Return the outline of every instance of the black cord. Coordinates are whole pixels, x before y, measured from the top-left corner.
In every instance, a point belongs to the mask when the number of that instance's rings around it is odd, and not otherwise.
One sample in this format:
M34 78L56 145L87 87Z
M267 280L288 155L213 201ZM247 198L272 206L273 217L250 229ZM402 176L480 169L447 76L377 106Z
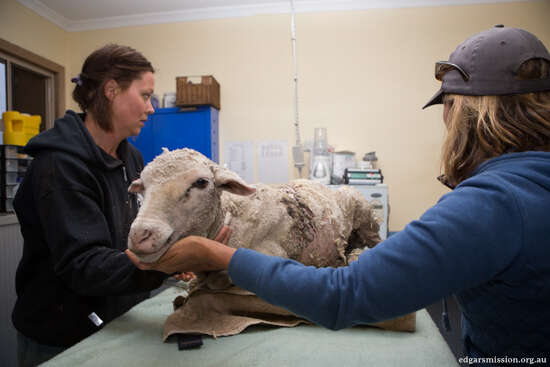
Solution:
M448 315L447 308L447 303L446 298L443 298L442 303L442 326L445 331L449 332L451 329L451 327Z

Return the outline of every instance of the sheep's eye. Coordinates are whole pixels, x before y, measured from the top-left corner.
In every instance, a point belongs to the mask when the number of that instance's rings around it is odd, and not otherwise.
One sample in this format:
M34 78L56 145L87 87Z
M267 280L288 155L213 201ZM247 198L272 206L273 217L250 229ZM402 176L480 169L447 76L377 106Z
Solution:
M209 183L209 180L203 178L199 178L190 186L187 189L184 194L180 199L180 200L184 200L189 197L189 192L190 194L191 189L196 188L203 189L207 187Z
M195 187L201 189L203 189L207 187L209 182L208 180L203 178L200 178L194 182L191 187Z

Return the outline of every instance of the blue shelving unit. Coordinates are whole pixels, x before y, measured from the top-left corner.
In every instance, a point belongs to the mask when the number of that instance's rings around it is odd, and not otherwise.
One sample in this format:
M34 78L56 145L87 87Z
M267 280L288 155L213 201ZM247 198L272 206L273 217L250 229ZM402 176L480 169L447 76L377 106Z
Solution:
M194 109L166 108L160 108L156 109L154 114L150 115L148 120L138 136L129 138L129 141L142 153L145 165L162 152L163 146L171 150L181 148L190 148L200 152L215 162L219 163L218 118L218 110L209 106L202 106Z

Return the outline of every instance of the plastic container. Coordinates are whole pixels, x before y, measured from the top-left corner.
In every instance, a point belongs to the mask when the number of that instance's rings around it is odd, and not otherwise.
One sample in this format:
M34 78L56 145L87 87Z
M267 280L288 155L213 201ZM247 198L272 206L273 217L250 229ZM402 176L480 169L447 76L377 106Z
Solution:
M6 185L10 185L17 184L18 182L18 176L19 176L17 172L7 172L5 173L6 177Z
M328 155L328 148L327 129L325 128L315 128L314 131L314 139L313 152L314 156L321 155Z
M4 122L4 133L3 140L5 145L15 145L24 146L34 136L38 134L41 121L41 116L37 115L30 115L22 114L16 111L7 111L3 113L2 118Z
M359 167L365 169L376 169L377 167L377 160L378 160L375 152L369 152L364 154L363 160L360 165Z
M156 109L160 108L160 102L159 97L155 94L154 93L151 97L151 104L153 108L153 109L157 110Z
M166 108L176 107L176 93L165 93L163 97L163 107Z
M331 184L340 184L344 183L344 176L346 168L355 168L356 164L355 153L350 151L341 151L333 153L332 166L331 180Z
M12 212L14 211L13 204L13 198L12 198L1 199L4 200L5 200L5 208L6 212Z
M15 198L15 195L20 185L21 184L17 184L13 185L6 185L4 194L6 198Z
M327 136L327 132L326 128L314 128L314 139L312 159L310 174L310 179L325 184L330 184L331 174L330 166L331 166Z
M21 153L17 150L21 148L11 145L0 145L0 157L3 157L7 159L12 158L12 159L23 158L27 158L27 154L23 154L26 156L20 158L21 154Z
M14 146L4 145L0 147L1 148L5 151L1 152L2 154L3 152L4 157L9 159L10 158L20 158L20 154L18 151L18 147ZM22 158L26 158L26 156Z
M8 172L18 172L18 160L16 159L6 159L5 162L5 170Z

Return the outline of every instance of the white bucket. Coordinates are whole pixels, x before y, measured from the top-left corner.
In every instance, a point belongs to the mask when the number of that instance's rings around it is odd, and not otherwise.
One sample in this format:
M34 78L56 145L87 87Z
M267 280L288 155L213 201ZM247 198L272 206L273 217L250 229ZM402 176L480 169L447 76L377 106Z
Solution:
M331 180L333 184L341 184L344 182L344 178L343 178L346 168L355 168L356 164L355 153L348 151L342 151L338 152L333 152L333 160L332 175Z

